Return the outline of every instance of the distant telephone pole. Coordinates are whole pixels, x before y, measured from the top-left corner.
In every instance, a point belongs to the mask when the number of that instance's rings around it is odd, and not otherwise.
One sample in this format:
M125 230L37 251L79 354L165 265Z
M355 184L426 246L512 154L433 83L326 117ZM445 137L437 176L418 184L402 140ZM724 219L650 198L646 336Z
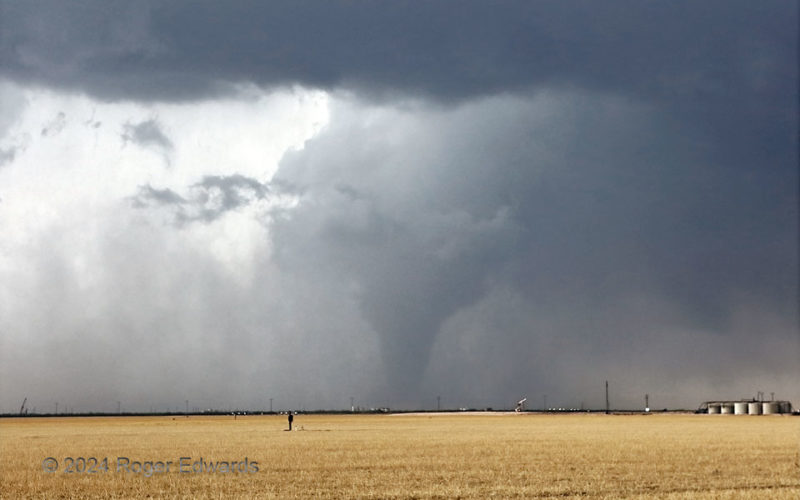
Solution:
M608 386L608 382L606 379L605 384L605 392L606 408L606 412L604 413L608 414L610 413L609 394Z

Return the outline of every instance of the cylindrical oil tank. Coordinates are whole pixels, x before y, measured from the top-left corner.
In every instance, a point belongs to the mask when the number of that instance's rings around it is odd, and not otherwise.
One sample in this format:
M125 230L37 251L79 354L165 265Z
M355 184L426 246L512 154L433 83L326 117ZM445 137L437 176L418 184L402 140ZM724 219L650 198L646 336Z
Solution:
M732 403L722 403L721 406L721 414L733 414L734 412L734 404Z
M791 414L792 412L792 407L791 402L787 401L783 401L781 402L780 403L780 412L782 413Z
M762 403L760 402L749 402L748 405L748 414L753 415L761 415L762 413Z
M708 405L708 413L711 414L720 414L721 412L721 405L718 403L713 403Z
M734 405L734 414L739 415L747 415L748 413L748 403L746 402L735 402Z
M762 413L766 415L767 414L780 414L780 402L762 402Z

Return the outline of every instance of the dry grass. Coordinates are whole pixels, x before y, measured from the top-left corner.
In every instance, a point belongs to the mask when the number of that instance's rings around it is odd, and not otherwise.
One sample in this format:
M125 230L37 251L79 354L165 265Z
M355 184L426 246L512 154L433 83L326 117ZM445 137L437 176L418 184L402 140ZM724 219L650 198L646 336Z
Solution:
M37 418L0 420L0 491L2 498L309 498L729 498L800 499L800 418L687 415L453 415L440 416L424 415L297 416L295 422L296 432L285 432L285 416L222 417ZM175 470L180 456L216 461L258 461L258 473L180 473ZM56 457L64 469L63 457L109 457L109 472L93 474L44 473L41 466L43 458ZM174 461L170 473L146 476L114 471L117 456L133 460Z

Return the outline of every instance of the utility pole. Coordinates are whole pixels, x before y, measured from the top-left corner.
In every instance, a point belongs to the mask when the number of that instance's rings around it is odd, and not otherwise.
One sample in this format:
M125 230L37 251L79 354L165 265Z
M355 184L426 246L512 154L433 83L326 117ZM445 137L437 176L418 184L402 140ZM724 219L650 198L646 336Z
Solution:
M604 413L609 414L610 412L609 396L608 387L608 382L606 379L605 384L605 390L606 408L606 412Z

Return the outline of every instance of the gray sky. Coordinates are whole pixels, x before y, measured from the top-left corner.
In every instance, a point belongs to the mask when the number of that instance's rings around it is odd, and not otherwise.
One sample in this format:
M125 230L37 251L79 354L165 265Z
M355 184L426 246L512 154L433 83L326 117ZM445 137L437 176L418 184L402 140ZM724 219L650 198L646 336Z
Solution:
M522 396L560 406L603 406L603 380L610 380L612 406L638 408L648 392L652 406L694 408L706 399L751 397L761 390L800 403L800 339L798 335L797 4L789 1L741 2L542 1L530 2L13 2L0 0L0 411L16 411L25 396L36 410L114 411L118 400L128 410L198 407L281 408L344 408L350 405L408 408L457 407L509 407Z

